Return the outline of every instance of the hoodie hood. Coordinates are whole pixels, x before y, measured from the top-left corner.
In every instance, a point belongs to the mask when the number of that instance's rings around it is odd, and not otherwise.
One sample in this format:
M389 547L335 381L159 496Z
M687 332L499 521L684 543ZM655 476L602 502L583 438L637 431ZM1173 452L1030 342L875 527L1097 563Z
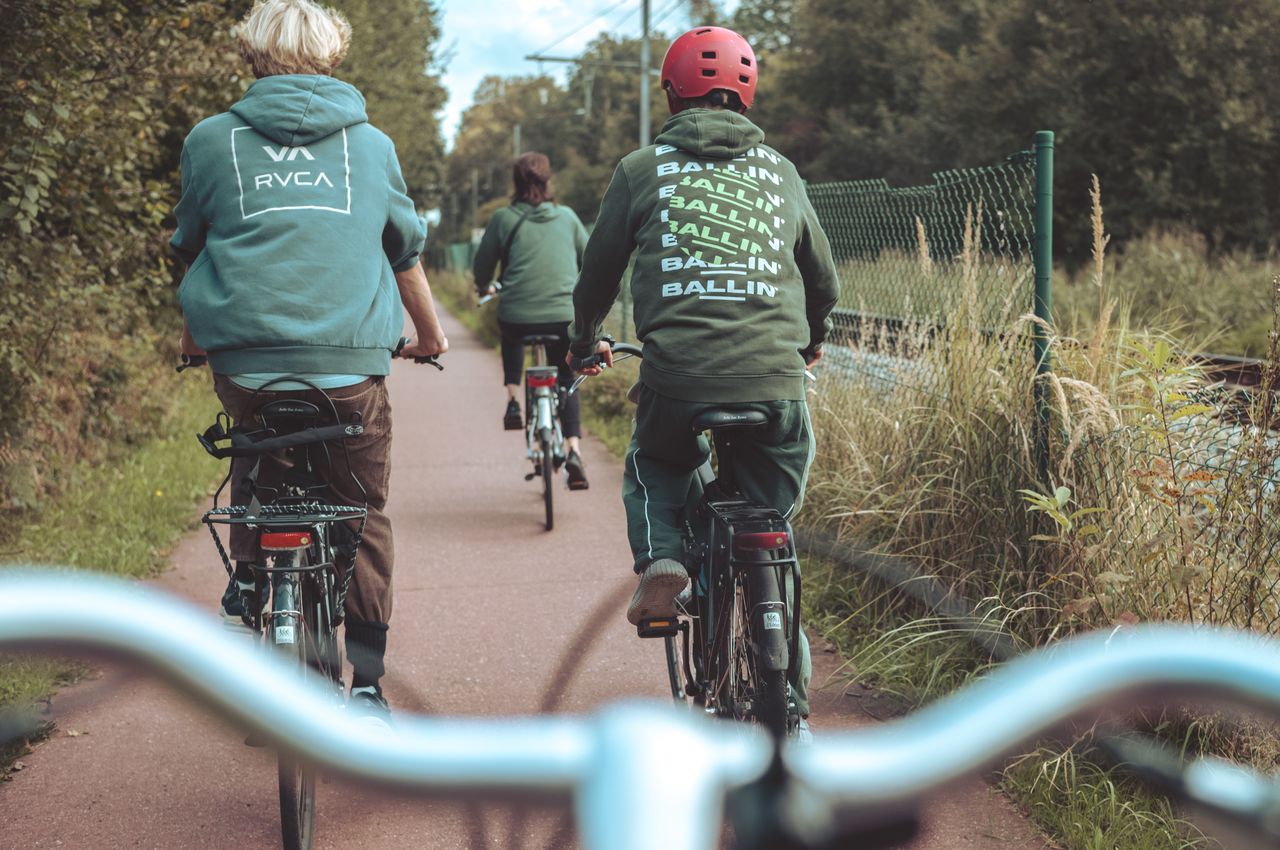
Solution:
M548 222L558 217L560 208L553 202L544 202L534 207L526 201L519 201L512 204L512 208L521 215L531 210L527 220L533 222Z
M276 75L262 78L254 82L230 111L262 135L281 145L296 146L308 145L350 126L367 122L364 98L353 85L322 75Z
M674 115L668 119L655 141L658 145L670 145L702 158L732 159L744 155L747 151L763 142L765 134L751 120L738 113L727 110L697 109L688 109Z

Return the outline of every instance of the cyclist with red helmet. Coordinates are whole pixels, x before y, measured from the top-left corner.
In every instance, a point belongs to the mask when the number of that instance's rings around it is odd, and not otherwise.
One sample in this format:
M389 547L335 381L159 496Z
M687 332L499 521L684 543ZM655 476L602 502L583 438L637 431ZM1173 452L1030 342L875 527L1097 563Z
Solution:
M570 357L584 358L596 351L611 366L608 344L600 341L602 323L615 301L632 252L636 254L631 280L637 334L645 344L633 438L626 458L623 496L639 585L627 610L629 622L675 614L676 599L689 585L681 537L681 514L696 470L707 457L689 424L708 407L764 411L770 424L741 434L735 446L735 474L744 493L790 518L799 510L815 446L805 398L804 370L819 359L840 289L830 247L793 164L764 143L764 134L745 114L755 99L757 60L745 38L722 27L699 27L675 39L663 60L662 79L672 115L652 145L625 156L613 175L588 242L574 296L575 316ZM803 641L793 692L802 717L808 714L807 687L810 670L807 641Z

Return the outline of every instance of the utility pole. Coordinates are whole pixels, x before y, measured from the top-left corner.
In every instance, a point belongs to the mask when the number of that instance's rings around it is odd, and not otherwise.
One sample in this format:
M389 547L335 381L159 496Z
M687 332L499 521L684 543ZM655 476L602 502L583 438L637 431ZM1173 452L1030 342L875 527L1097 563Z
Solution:
M641 22L640 101L639 112L640 124L639 139L640 147L647 147L650 143L650 41L649 37L650 27L650 0L641 0L642 7Z
M477 222L479 201L478 200L479 187L478 178L478 168L472 168L471 173L471 205L470 216L466 226L465 234L467 242L471 242L473 238L473 233Z

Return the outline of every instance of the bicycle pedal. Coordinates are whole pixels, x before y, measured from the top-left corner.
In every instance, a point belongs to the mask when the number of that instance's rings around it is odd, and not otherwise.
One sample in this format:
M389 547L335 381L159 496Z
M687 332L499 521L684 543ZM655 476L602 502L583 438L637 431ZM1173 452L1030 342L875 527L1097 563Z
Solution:
M642 638L663 638L676 636L679 631L679 624L677 618L673 617L643 618L637 625L637 635Z

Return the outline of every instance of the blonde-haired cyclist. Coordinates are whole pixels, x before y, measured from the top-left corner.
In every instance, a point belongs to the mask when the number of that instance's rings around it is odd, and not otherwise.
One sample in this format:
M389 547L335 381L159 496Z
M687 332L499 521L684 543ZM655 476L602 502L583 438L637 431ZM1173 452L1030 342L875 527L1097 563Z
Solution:
M220 401L234 421L284 390L292 397L320 396L302 383L279 383L280 378L294 375L327 392L344 422L360 414L365 434L346 443L350 469L320 469L335 499L368 506L368 517L346 604L345 642L353 671L351 709L383 721L390 713L380 686L392 603L393 532L385 511L390 471L391 412L385 382L407 310L418 338L401 352L404 357L435 355L448 349L419 260L426 235L405 186L392 140L368 123L363 96L352 86L329 76L346 52L352 29L339 13L306 0L258 0L240 26L240 51L258 78L230 110L202 121L188 135L182 151L182 190L171 245L189 265L178 295L184 316L183 353L208 355ZM239 623L254 583L250 565L259 558L254 533L235 525L230 544L237 571L221 600L224 618ZM283 468L264 459L257 486L268 486ZM246 499L242 469L233 464L234 498Z

